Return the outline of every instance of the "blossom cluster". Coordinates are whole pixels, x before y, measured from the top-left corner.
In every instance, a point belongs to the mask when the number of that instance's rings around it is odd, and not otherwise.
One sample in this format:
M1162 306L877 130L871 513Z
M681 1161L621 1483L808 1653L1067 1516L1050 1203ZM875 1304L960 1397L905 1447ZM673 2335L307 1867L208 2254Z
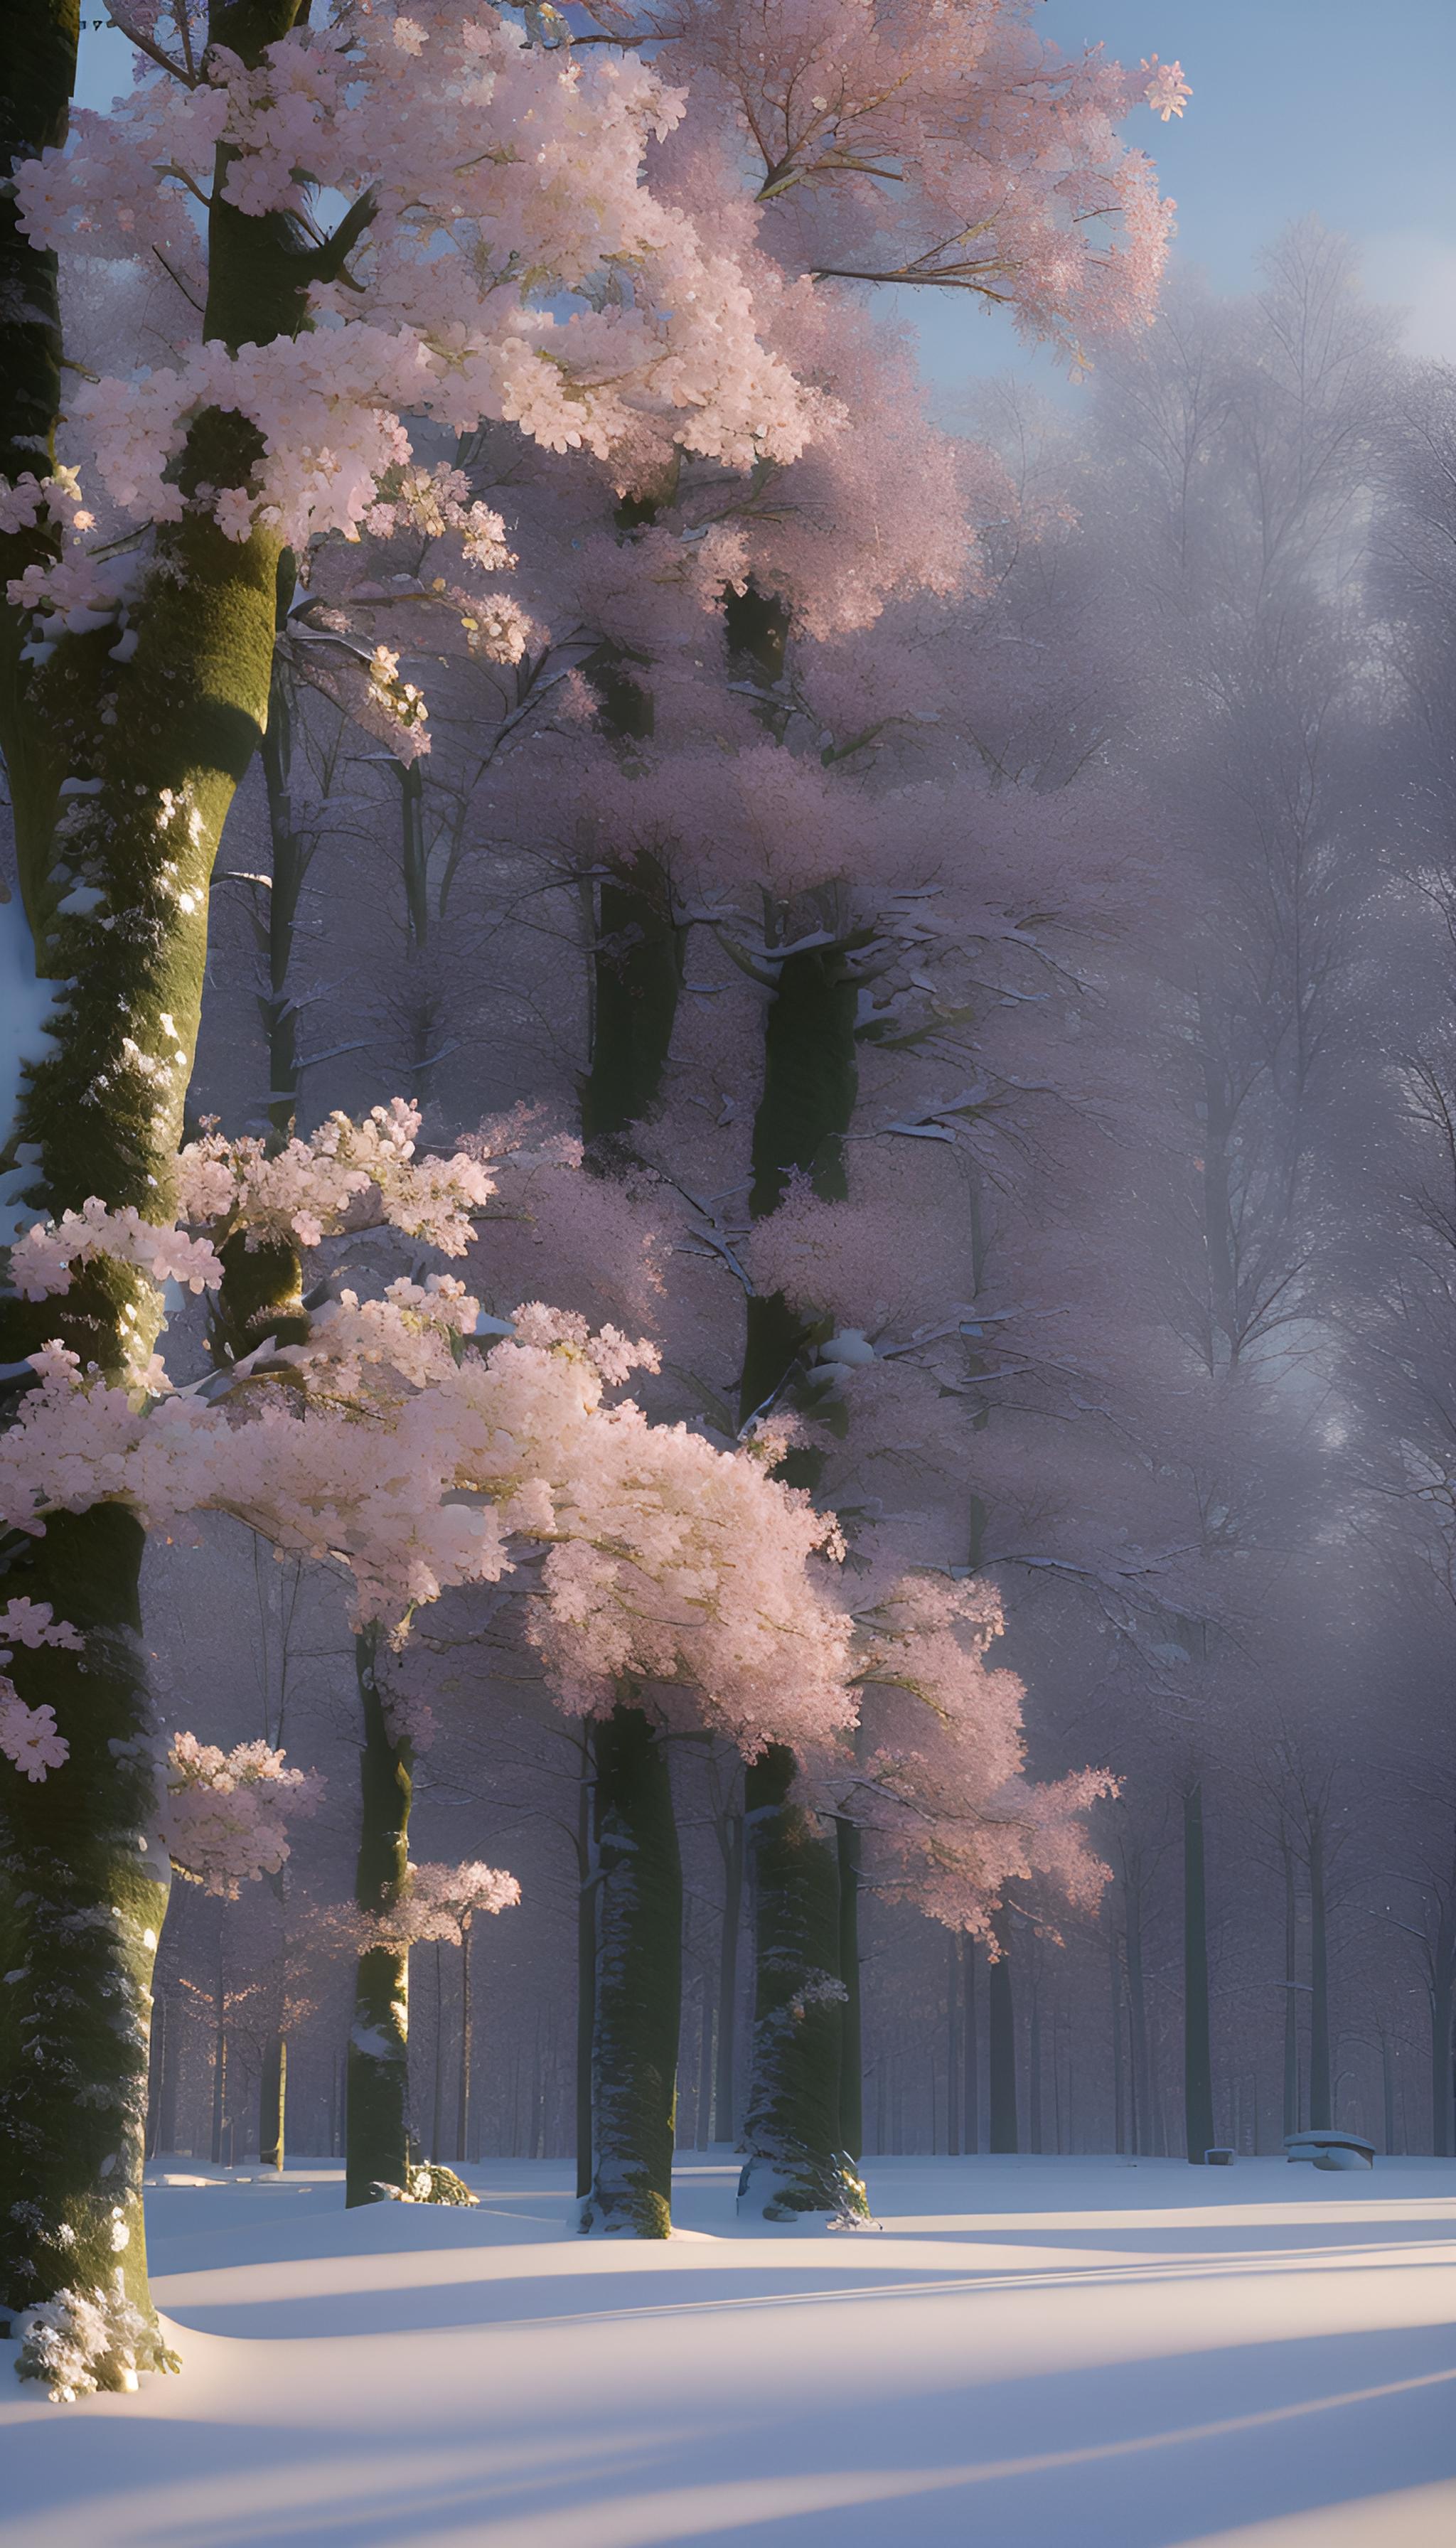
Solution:
M37 1603L22 1595L9 1600L0 1614L0 1750L34 1784L44 1780L48 1771L63 1766L69 1755L69 1744L57 1733L54 1711L49 1703L31 1708L20 1696L6 1669L14 1660L14 1643L34 1650L46 1646L81 1651L84 1640L69 1622L55 1620L50 1603Z
M200 303L199 239L190 205L208 199L219 167L224 198L243 215L308 217L320 189L342 194L355 208L346 271L319 260L313 327L235 350L212 339L139 377L84 384L72 410L115 505L137 521L177 520L185 502L172 468L193 417L209 407L235 410L256 425L264 448L249 483L210 497L221 528L240 540L259 522L297 548L330 530L351 538L420 493L404 413L427 415L456 433L501 417L553 450L588 448L601 457L644 430L737 467L801 450L824 405L760 338L747 271L641 181L645 147L680 123L684 101L649 59L585 64L570 46L538 48L497 10L422 3L410 19L382 9L354 15L345 48L329 27L299 26L248 66L218 44L188 76L141 65L136 88L105 117L78 112L70 145L22 164L17 176L21 223L34 245L128 261L156 255ZM491 518L441 488L436 504L478 561L499 549ZM26 600L44 599L44 570Z
M1082 1816L1118 1783L1106 1772L1089 1770L1044 1784L1026 1778L1020 1680L985 1660L1004 1623L999 1598L986 1584L914 1576L900 1581L866 1625L860 1680L874 1697L876 1745L863 1767L867 1789L878 1794L877 1842L894 1869L887 1882L931 1916L992 1942L991 1918L1015 1882L1035 1880L1076 1907L1094 1909L1109 1872L1090 1850Z
M846 1622L812 1578L810 1559L839 1549L835 1523L768 1475L750 1451L721 1452L685 1425L653 1425L635 1403L605 1404L609 1379L650 1359L650 1350L527 1304L510 1335L484 1352L470 1347L481 1310L451 1277L401 1283L372 1303L347 1292L316 1317L309 1339L275 1354L298 1384L215 1403L181 1390L142 1404L54 1343L31 1358L38 1378L0 1446L0 1514L13 1528L44 1530L46 1512L120 1501L152 1528L207 1508L231 1514L279 1548L345 1571L355 1622L386 1621L403 1637L412 1609L453 1584L498 1580L532 1550L542 1554L528 1630L565 1706L584 1713L609 1703L621 1675L686 1684L706 1717L750 1752L776 1738L822 1748L853 1720Z
M172 1736L164 1765L162 1830L173 1866L190 1880L227 1899L236 1899L241 1884L282 1866L289 1854L287 1822L312 1815L321 1798L322 1783L317 1774L288 1768L284 1754L259 1741L239 1745L226 1753L184 1731Z
M1165 64L1154 54L1141 60L1140 68L1149 75L1144 94L1145 103L1166 123L1175 118L1181 119L1186 101L1193 93L1183 74L1181 60Z
M212 1130L179 1153L176 1194L179 1221L209 1229L217 1243L239 1229L250 1247L284 1241L312 1249L327 1234L383 1222L452 1257L464 1254L474 1235L473 1214L485 1206L496 1188L486 1163L461 1152L446 1159L416 1156L419 1108L397 1097L358 1123L336 1112L311 1137L294 1138L275 1156L255 1138L230 1139Z
M405 1953L417 1945L432 1942L458 1944L476 1915L493 1915L519 1904L522 1895L517 1877L477 1861L458 1864L428 1863L410 1866L398 1899L387 1908L369 1912L351 1904L331 1906L324 1918L329 1935L361 1955L379 1947Z
M97 1198L90 1198L80 1213L65 1211L59 1223L37 1223L19 1236L11 1250L11 1280L20 1298L35 1301L67 1293L75 1266L102 1257L139 1269L160 1283L170 1280L196 1294L219 1286L223 1269L212 1245L173 1227L146 1221L132 1207L113 1212Z

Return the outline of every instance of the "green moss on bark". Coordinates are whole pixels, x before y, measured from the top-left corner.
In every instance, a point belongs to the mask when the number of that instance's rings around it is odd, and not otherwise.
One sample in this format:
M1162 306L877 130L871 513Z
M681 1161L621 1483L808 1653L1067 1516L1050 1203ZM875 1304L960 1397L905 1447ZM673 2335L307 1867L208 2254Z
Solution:
M64 1770L32 1786L5 1767L0 1781L0 2300L17 2312L68 2289L112 2292L119 2273L126 2296L150 2320L141 2190L146 2119L152 1970L169 1885L169 1866L157 1834L157 1778L135 1594L142 1533L120 1508L58 1516L5 1575L5 1592L52 1602L84 1635L82 1651L47 1648L26 1658L27 1702L52 1705L72 1750ZM154 2332L150 2360L156 2368L169 2359Z

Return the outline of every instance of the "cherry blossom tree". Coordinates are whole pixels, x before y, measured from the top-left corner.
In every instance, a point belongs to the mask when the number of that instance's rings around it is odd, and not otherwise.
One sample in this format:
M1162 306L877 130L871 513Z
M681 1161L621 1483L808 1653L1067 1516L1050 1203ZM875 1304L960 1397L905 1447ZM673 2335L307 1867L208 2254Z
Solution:
M859 272L1004 294L1034 326L1096 329L1146 314L1167 228L1144 166L1112 130L1138 85L1093 60L1063 66L1011 9L862 14L772 11L771 84L762 92L738 37L704 13L613 30L619 52L526 37L507 14L339 7L316 25L290 0L129 15L143 74L110 118L80 117L65 146L75 24L56 0L10 92L17 191L6 211L8 668L3 729L41 1018L8 1132L11 1198L52 1228L4 1316L10 1377L23 1395L7 1464L28 1592L86 1642L36 1647L28 1680L39 1747L60 1738L95 1831L73 1910L117 1905L148 1782L136 1596L141 1526L164 1513L219 1508L308 1555L345 1548L361 1631L390 1626L442 1583L491 1576L531 1498L487 1446L464 1294L398 1286L388 1312L347 1300L312 1320L297 1275L308 1217L269 1217L260 1157L248 1213L188 1205L174 1163L201 998L208 880L232 796L265 723L283 598L318 542L421 527L451 552L444 592L474 659L537 677L503 519L454 465L418 461L410 435L502 433L625 489L648 584L686 583L690 607L726 610L727 669L750 668L744 717L764 726L778 649L813 576L774 534L780 472L835 446L816 524L812 485L796 509L808 558L859 499L840 380L872 356L842 301ZM748 1532L761 1567L801 1574L824 1529L806 1507L765 1499L753 1460L599 1407L600 1374L576 1330L524 1328L486 1361L558 1444L672 1435L650 1464L656 1517L627 1561L606 1557L588 1507L553 1539L540 1652L568 1698L685 1678L749 1750L783 1737L778 1658L674 1612L658 1530L690 1488L699 1531ZM798 1129L767 1123L755 1165L764 1193L838 1138L861 919L837 914L798 951L793 896L840 889L810 864L772 878L764 960L778 968L773 1105ZM56 444L66 277L74 257L164 275L171 359L145 373L82 385ZM151 1405L161 1279L208 1282L212 1269L177 1243L183 1224L216 1223L218 1380ZM417 762L427 704L385 640L335 648L338 693L409 768ZM795 1590L795 1738L806 1752L846 1723L842 1630ZM951 590L970 549L961 508L935 560L870 569L871 536L851 543L859 593L817 614L825 629L863 627L896 592ZM813 127L773 136L762 185L746 192L723 138L770 128L769 91L828 43L836 68ZM609 613L562 675L577 715L623 674ZM598 1125L639 1117L672 1035L672 1002ZM824 1011L833 1033L829 1093L795 1084L790 1028ZM742 774L776 827L782 781L808 774L776 731ZM943 141L973 88L993 140L980 178ZM612 1569L623 1562L657 1581L665 1607L627 1635ZM358 1465L360 1396L398 1462L387 1484ZM629 847L620 939L630 956L650 851ZM743 524L711 520L713 477L748 492ZM1175 112L1182 82L1147 64L1139 92ZM149 1949L116 1951L127 1989L144 1994ZM608 1507L628 1490L585 1469L573 1490ZM405 1387L375 1388L375 1354L404 1357ZM469 1438L450 1460L434 1427L443 1415ZM400 1498L423 1519L399 1542ZM513 146L529 118L537 156Z
M123 18L139 46L141 78L110 117L68 117L77 33L74 11L54 0L7 70L6 129L16 189L4 208L6 676L3 718L24 911L34 949L39 1032L6 1106L11 1201L59 1217L88 1203L166 1221L202 986L209 876L230 801L266 720L279 584L315 537L441 504L473 568L506 565L495 521L412 470L402 406L457 430L498 415L551 445L605 452L631 432L674 446L680 428L729 467L802 446L819 407L756 335L752 294L741 268L639 181L644 143L680 112L659 73L634 63L610 79L528 45L509 18L424 6L412 16L344 6L315 26L296 0L235 0ZM62 1888L76 1918L131 1902L131 1833L147 1820L146 1702L136 1648L140 1532L135 1506L73 1495L28 1559L26 1599L48 1600L87 1648L43 1647L35 1704L88 1729L70 1741L72 1863ZM29 1386L31 1349L55 1333L119 1422L123 1374L145 1366L161 1309L151 1270L106 1252L88 1257L58 1316L10 1302L3 1313L10 1381ZM166 276L178 356L143 375L87 383L66 410L73 459L57 457L66 262L75 253ZM363 705L405 731L416 705L384 659L368 669ZM73 2223L84 2276L98 2278L113 2207ZM118 1987L142 1998L151 1950L115 1937ZM76 2154L88 2180L119 2129L98 2111L95 2151ZM544 157L522 160L511 141L528 117ZM265 1283L242 1318L278 1310ZM342 195L348 207L331 228L318 208Z

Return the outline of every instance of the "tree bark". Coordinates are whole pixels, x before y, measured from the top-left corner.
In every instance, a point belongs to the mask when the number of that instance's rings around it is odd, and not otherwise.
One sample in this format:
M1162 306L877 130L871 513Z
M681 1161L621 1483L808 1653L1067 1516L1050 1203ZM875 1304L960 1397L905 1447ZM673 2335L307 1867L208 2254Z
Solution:
M1298 1918L1294 1853L1290 1833L1282 1825L1280 1840L1285 1908L1284 1939L1283 2125L1285 2138L1298 2132L1301 2126L1301 2115L1297 1982Z
M410 2163L408 2039L409 2009L409 1951L378 1945L358 1956L354 2018L347 2054L346 2204L350 2209L377 2200L377 2185L407 2187ZM396 1908L407 1881L409 1820L411 1798L411 1747L393 1740L387 1726L377 1671L377 1633L369 1629L356 1638L356 1666L363 1724L361 1755L361 1826L356 1867L356 1904L362 1913L376 1915Z
M860 1827L845 1817L838 1817L835 1825L839 1894L838 1973L846 1994L843 2005L840 2079L840 2149L857 2163L864 2154L863 2028L863 1980L860 1936L860 1897L863 1845Z
M993 1925L998 1954L989 1966L989 2039L990 2151L997 2154L1015 2153L1019 2147L1016 2075L1015 2012L1010 1953L1010 1922L1004 1910L997 1913Z
M1042 2034L1042 1979L1040 1955L1034 1948L1030 1977L1028 2099L1029 2148L1035 2154L1042 2154L1044 2142L1043 2114L1044 2063Z
M280 2032L269 2037L264 2048L260 2080L259 2125L259 2158L261 2166L283 2172L285 2164L285 2139L288 2046L286 2036Z
M456 2137L456 2164L464 2164L468 2157L472 2083L473 2028L471 1956L473 1916L468 1910L461 1921L461 2035Z
M443 2135L444 2030L443 1959L441 1941L434 1941L434 2013L435 2017L429 2156L432 2163L440 2160Z
M1151 2154L1155 2146L1154 2101L1149 2058L1146 2001L1142 1952L1142 1885L1140 1877L1135 1882L1124 1882L1127 1915L1126 1940L1129 1989L1133 2141L1137 2154Z
M696 2086L694 2143L699 2150L706 2150L711 2140L712 2106L714 2063L713 1994L710 1984L709 1969L705 1961L700 1972L700 2023Z
M1439 1908L1436 1934L1431 1953L1430 1973L1432 2152L1439 2157L1453 2154L1453 2089L1456 2085L1456 2049L1453 2046L1453 2018L1456 2014L1456 1857Z
M662 2238L670 2234L677 2069L681 2013L682 1870L666 1750L645 1710L624 1699L592 1727L596 1891L591 2187L580 2208L582 2230Z
M80 1515L59 1515L8 1574L6 1591L48 1600L84 1634L84 1651L43 1650L47 1673L27 1677L26 1696L51 1702L72 1749L66 1766L36 1786L11 1774L0 1782L0 1966L13 1977L0 1995L0 2301L19 2311L67 2289L112 2291L119 2273L126 2297L150 2320L142 2208L152 1972L171 1878L166 1854L156 1836L149 1709L142 1681L136 1591L142 1535L129 1514L105 1505ZM159 2336L149 2359L163 2360Z
M1311 1818L1309 1834L1309 1870L1311 1894L1311 1967L1310 2129L1326 2130L1332 2129L1332 2097L1327 1959L1327 1910L1324 1856L1324 1823L1321 1809L1317 1808Z
M963 2108L962 2112L964 2143L967 2154L978 2154L980 2123L977 2030L975 1941L967 1934L962 1941L963 1991L962 2041L963 2047Z
M1453 1988L1449 1975L1444 1984L1434 1987L1431 1994L1432 2118L1432 2146L1434 2156L1450 2156L1452 2147L1451 2123L1453 2088L1456 2083L1456 2044L1453 2040Z
M575 2085L576 2146L576 2192L579 2200L591 2192L592 2165L592 2061L595 2017L595 1965L596 1948L595 1903L597 1880L592 1844L592 1796L591 1749L584 1744L579 1798L578 1857L576 2066Z
M274 1146L282 1146L295 1133L301 1074L298 1046L298 1012L289 984L304 886L313 855L312 845L296 824L292 773L297 707L295 686L282 656L275 651L261 758L269 815L271 869L268 888L254 887L265 908L254 905L259 959L266 972L266 989L259 992L258 1005L268 1052L267 1108ZM275 618L280 630L286 622L295 576L293 552L284 552L279 563Z
M1213 2099L1204 1819L1201 1781L1194 1779L1183 1794L1184 1882L1184 1956L1185 2025L1184 2063L1186 2155L1190 2163L1202 2164L1216 2138Z
M1126 2089L1122 2014L1122 1970L1119 1941L1115 1933L1109 1936L1109 1982L1114 2097L1114 2145L1117 2152L1121 2155L1127 2148Z
M48 663L22 662L29 624L16 610L0 609L0 741L9 774L22 895L41 976L55 984L46 1056L26 1065L13 1120L0 1127L0 1153L29 1162L22 1203L56 1216L90 1198L164 1218L201 1006L210 877L225 818L266 721L280 542L265 529L235 543L199 511L161 529L131 663L113 663L114 629L61 638ZM139 2358L165 2363L146 2285L141 2200L151 1966L167 1889L160 1851L139 1857L137 1835L154 1829L153 1730L139 1633L140 1530L127 1513L102 1505L54 1520L9 1582L84 1631L85 1656L50 1648L26 1659L26 1701L51 1705L71 1751L66 1767L21 1796L0 1787L6 1967L25 1971L0 2023L33 2039L34 2055L18 2065L0 2042L0 2292L23 2307L71 2288L121 2290L153 2330ZM29 247L8 197L0 208L0 467L45 469L59 407L61 349L55 258ZM280 219L254 220L223 202L219 185L209 220L210 282L204 333L232 347L293 332L305 318L310 269ZM149 1353L161 1317L154 1285L101 1260L61 1300L0 1307L0 1365L20 1362L52 1334L113 1377ZM78 30L75 0L38 0L15 17L0 62L0 138L9 164L65 138ZM210 410L194 421L176 476L183 494L245 483L259 439L237 414ZM212 11L212 34L250 64L296 22L300 0L237 0ZM0 584L56 551L46 526L0 540ZM129 2368L109 2356L95 2367L103 2385L128 2385ZM60 800L66 775L100 782L95 793ZM77 881L89 887L87 912L59 908Z
M748 2158L740 2187L740 2209L777 2222L812 2213L864 2216L867 2210L864 2190L840 2144L844 1995L837 1969L840 1949L838 1865L835 1845L792 1794L796 1764L787 1746L774 1745L748 1767L745 1776L745 1822L754 1865L758 1954L752 2071L745 2136Z
M961 2079L960 2007L960 1962L962 1940L958 1933L948 1932L947 2001L947 2068L948 2090L947 2148L949 2156L959 2156L961 2147L960 2084Z
M221 2165L224 2158L228 2093L228 2057L227 1999L222 1948L220 1944L215 1996L211 2132L210 2152L212 2164Z
M620 1142L630 1127L651 1115L658 1105L682 984L686 933L675 918L670 881L656 861L642 856L619 876L604 880L599 889L592 966L593 1027L591 1064L582 1089L583 1137L591 1146Z
M719 2141L733 2143L735 2131L735 2106L738 1971L744 1877L745 1837L743 1812L732 1809L716 1818L715 1827L724 1868L723 1917L719 1956L714 2101L714 2137Z

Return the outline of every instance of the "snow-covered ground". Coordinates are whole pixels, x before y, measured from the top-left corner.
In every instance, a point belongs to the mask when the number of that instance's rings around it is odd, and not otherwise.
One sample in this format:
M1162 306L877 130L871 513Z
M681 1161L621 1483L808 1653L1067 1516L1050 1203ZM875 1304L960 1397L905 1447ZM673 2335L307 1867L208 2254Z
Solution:
M160 2177L149 2197L154 2290L187 2362L180 2380L146 2379L139 2396L59 2407L15 2383L0 2346L0 2548L640 2548L694 2540L752 2548L1421 2548L1456 2544L1456 2166L1423 2160L1378 2162L1374 2175L1330 2176L1268 2159L1197 2174L1177 2162L1063 2159L893 2160L869 2163L878 2234L743 2233L733 2221L734 2165L721 2155L683 2164L672 2243L588 2245L567 2234L568 2171L560 2162L497 2162L472 2171L480 2212L382 2207L345 2215L337 2169L301 2163L280 2179L211 2171Z

